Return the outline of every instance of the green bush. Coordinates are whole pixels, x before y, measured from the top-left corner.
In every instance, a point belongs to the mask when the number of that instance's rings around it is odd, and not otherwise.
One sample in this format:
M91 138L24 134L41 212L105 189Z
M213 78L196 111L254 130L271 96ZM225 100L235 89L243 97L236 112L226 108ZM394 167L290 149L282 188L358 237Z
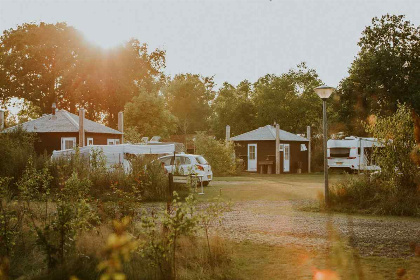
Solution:
M36 158L35 154L34 145L36 139L35 134L29 133L18 127L18 128L9 132L5 133L0 133L0 159L1 157L0 166L0 177L11 177L13 181L16 181L22 174L30 157Z
M237 174L240 170L239 161L235 159L234 143L231 142L227 143L224 141L216 139L203 133L198 133L195 138L195 142L196 154L204 156L211 166L214 174L218 176L229 175Z
M361 176L355 177L348 177L334 185L331 192L331 206L337 210L364 212L378 214L420 216L420 189L418 188L420 173L416 163L411 159L412 152L416 145L414 137L414 128L410 110L405 105L399 105L396 113L390 117L378 118L375 124L368 125L366 129L382 142L383 146L375 148L373 154L374 160L381 168L380 172L371 174L367 172Z

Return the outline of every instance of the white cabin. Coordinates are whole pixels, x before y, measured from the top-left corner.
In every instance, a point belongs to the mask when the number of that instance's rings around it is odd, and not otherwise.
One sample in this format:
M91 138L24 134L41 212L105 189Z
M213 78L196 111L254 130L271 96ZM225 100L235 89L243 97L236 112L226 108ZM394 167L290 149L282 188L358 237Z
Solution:
M329 168L344 169L351 171L363 171L367 170L372 171L380 170L380 167L373 162L373 148L383 146L374 138L367 138L351 136L340 140L331 139L327 141L327 148L328 166Z

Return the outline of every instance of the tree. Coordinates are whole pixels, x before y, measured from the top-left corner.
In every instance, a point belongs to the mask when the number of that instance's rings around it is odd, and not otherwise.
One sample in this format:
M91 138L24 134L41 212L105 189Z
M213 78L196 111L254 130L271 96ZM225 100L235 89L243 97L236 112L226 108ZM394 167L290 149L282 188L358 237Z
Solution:
M96 120L104 118L108 125L116 127L118 112L123 110L125 104L137 95L139 88L144 88L148 90L155 88L162 78L161 70L165 65L165 52L159 49L149 52L147 44L141 44L138 40L133 39L123 45L110 50L102 50L87 43L79 32L65 23L49 24L44 23L36 24L25 23L16 28L4 31L0 41L0 98L4 102L13 98L23 98L26 103L39 108L40 113L50 113L52 103L56 102L59 108L66 109L74 113L82 106L86 109L88 118Z
M360 121L365 121L373 115L389 116L396 112L398 102L407 103L418 113L420 113L420 29L406 20L404 16L390 15L386 14L380 18L372 18L372 25L365 28L359 41L360 50L349 71L349 77L340 82L339 91L340 99L336 106L341 121L347 124L347 130L351 133L363 134L363 127Z
M322 118L321 101L314 92L314 88L322 84L317 74L314 69L308 69L305 63L298 64L297 70L292 69L287 73L282 74L278 76L270 74L260 78L254 85L255 91L253 99L255 103L257 115L257 125L262 126L276 122L280 124L281 129L293 132L306 131L306 126L309 125L319 128Z
M255 126L255 119L256 117L254 104L251 98L252 92L252 85L247 80L243 80L236 88L232 85L226 82L223 85L218 91L217 96L214 102L213 107L212 125L213 131L218 138L225 138L225 129L226 125L231 125L231 134L237 135L253 129Z
M143 89L144 90L140 90L139 94L126 104L124 109L125 115L125 124L126 128L134 130L138 135L152 137L150 136L158 135L164 137L168 137L176 131L177 120L165 106L165 101L163 97L157 93L150 93ZM137 142L139 137L136 138Z
M211 112L210 103L214 97L214 93L213 89L214 83L212 77L204 77L194 74L179 74L169 81L167 85L163 90L168 107L171 113L177 117L178 121L178 132L184 134L193 133L196 131L207 130L209 119Z
M141 44L137 39L133 39L123 45L110 50L104 50L92 47L74 70L69 74L70 78L63 85L64 90L70 93L71 99L66 100L65 104L71 111L75 109L76 105L85 107L87 111L87 117L94 119L99 119L105 115L105 121L112 127L116 127L118 113L124 109L125 104L135 97L142 88L149 91L156 88L156 83L158 83L162 77L161 69L165 66L165 52L159 49L149 52L147 44Z
M377 165L381 167L380 177L389 182L398 191L409 190L415 192L418 184L419 174L418 168L416 163L412 158L412 153L416 146L414 131L414 124L412 118L411 109L405 105L398 104L397 111L391 116L378 117L376 121L367 126L367 130L377 139L383 143L383 147L374 149L374 159Z
M73 28L68 26L64 23L48 24L41 22L40 24L28 23L23 24L14 29L5 30L0 39L0 95L3 100L7 100L14 97L23 98L34 105L39 107L43 113L50 113L52 103L63 98L63 93L60 89L63 80L68 70L74 66L74 62L83 47L83 40L81 34Z

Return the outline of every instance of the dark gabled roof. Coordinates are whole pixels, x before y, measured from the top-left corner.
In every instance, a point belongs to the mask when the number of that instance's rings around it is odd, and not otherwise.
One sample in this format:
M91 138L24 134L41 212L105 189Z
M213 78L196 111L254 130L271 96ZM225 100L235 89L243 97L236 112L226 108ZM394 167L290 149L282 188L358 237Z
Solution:
M58 132L79 132L79 116L71 113L65 110L57 110L55 115L50 114L48 115L44 115L37 119L33 120L5 129L4 132L10 131L17 128L19 126L25 130L29 132L41 133ZM121 132L85 118L84 123L84 128L85 132L93 133L116 134L123 134Z
M256 129L236 136L231 138L231 140L236 141L257 141L272 140L276 140L276 130L274 126L270 125L265 125L267 126L260 127ZM305 138L300 136L280 129L280 140L283 141L309 141L309 140Z

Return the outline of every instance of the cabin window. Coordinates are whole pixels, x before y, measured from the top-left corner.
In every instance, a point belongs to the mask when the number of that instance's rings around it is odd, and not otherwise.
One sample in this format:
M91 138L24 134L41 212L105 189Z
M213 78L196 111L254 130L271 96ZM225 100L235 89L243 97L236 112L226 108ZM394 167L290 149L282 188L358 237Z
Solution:
M249 146L249 159L251 160L255 160L255 151L256 147L254 146Z
M61 150L63 150L72 149L76 147L76 137L62 137L61 140Z
M93 138L87 138L87 146L89 146L94 145L93 140Z
M301 144L300 147L300 151L307 151L307 149L306 144Z
M345 158L349 157L350 153L350 148L330 148L330 157L342 158L347 157Z
M107 145L116 145L120 144L120 140L118 139L107 139Z

